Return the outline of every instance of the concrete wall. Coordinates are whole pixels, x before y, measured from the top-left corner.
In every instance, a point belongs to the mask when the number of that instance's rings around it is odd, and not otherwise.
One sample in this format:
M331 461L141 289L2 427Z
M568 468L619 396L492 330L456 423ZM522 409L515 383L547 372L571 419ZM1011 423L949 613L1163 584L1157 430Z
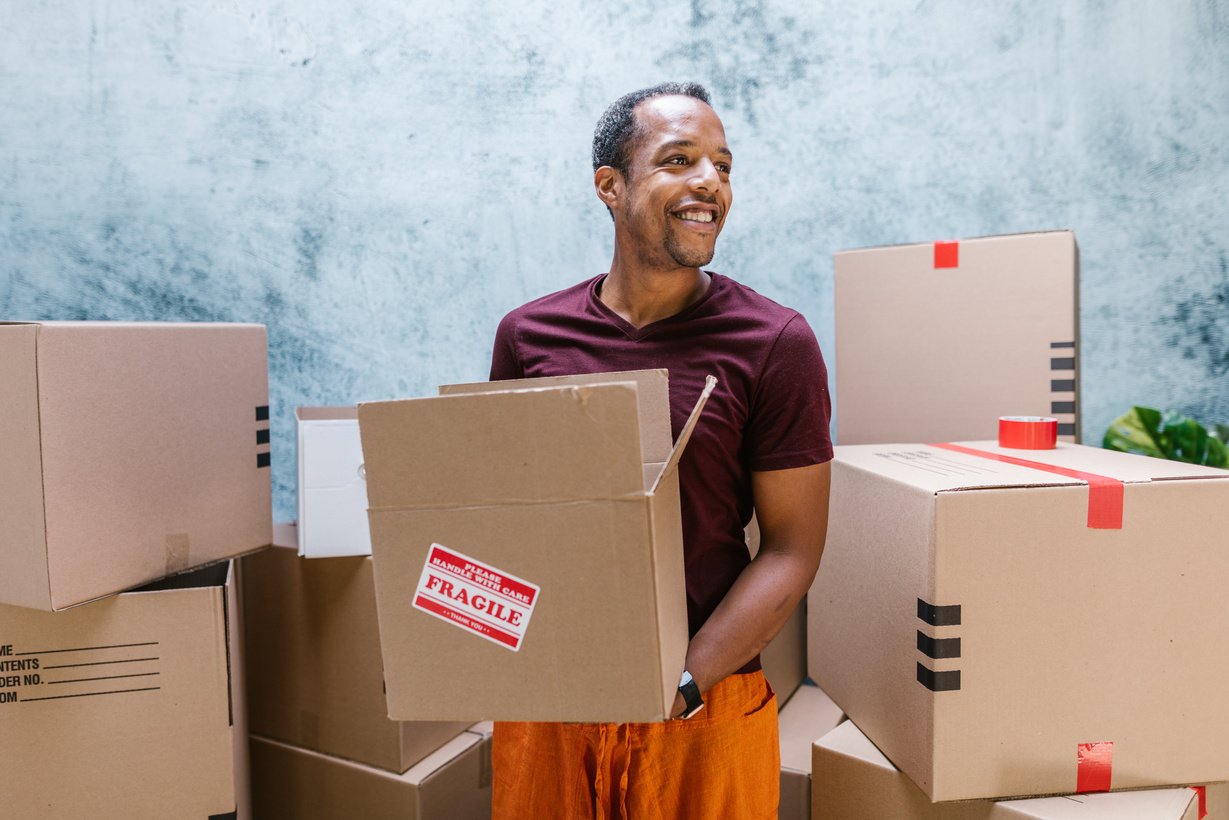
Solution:
M1208 420L1229 420L1229 2L731 2L479 2L202 0L174 3L91 0L22 0L0 8L0 318L253 320L270 325L277 513L293 516L293 406L429 393L438 382L484 378L492 330L501 313L534 296L605 270L610 254L610 223L591 191L588 153L593 122L614 96L666 78L691 78L710 85L736 155L734 210L712 266L802 310L832 350L832 252L842 248L1060 227L1074 227L1081 245L1085 440L1097 443L1108 421L1135 402L1177 407Z

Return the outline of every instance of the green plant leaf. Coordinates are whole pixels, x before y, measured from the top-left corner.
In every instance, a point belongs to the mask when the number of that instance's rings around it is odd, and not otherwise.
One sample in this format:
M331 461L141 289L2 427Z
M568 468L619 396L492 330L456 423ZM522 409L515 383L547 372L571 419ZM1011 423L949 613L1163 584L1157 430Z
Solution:
M1217 425L1214 433L1195 420L1173 410L1162 412L1151 407L1136 406L1112 422L1103 439L1103 447L1130 453L1222 468L1229 468L1229 425Z
M1137 406L1112 422L1107 430L1103 439L1103 446L1108 449L1160 458L1166 457L1163 447L1158 439L1161 417L1160 411L1152 408Z

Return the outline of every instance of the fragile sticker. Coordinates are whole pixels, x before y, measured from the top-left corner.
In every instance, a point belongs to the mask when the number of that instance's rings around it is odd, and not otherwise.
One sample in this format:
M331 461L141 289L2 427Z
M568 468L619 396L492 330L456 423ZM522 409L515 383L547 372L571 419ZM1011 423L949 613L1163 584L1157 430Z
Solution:
M413 607L514 651L519 651L540 592L539 586L490 566L435 542L430 548L413 600Z

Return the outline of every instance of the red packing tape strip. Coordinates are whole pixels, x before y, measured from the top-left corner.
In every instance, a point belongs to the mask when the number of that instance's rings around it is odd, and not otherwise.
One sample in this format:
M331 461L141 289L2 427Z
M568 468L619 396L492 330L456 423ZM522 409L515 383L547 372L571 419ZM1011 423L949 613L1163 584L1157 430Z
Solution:
M1198 797L1198 816L1199 820L1203 820L1208 815L1207 808L1207 798L1206 793L1207 787L1206 786L1192 786L1191 789L1195 791Z
M1106 792L1111 789L1113 748L1113 741L1078 744L1077 759L1077 793Z
M946 268L959 268L959 241L935 241L933 250L934 258L933 265L935 269Z
M1074 478L1085 481L1089 487L1087 527L1097 529L1121 529L1123 520L1124 486L1120 480L1105 476L970 448L950 443L936 443L931 446Z

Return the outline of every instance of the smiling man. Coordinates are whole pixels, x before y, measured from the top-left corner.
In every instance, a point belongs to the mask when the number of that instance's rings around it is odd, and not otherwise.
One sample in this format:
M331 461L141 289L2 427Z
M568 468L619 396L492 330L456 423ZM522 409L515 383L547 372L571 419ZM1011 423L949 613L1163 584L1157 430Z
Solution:
M593 144L594 186L614 222L614 252L609 272L521 307L506 316L497 330L491 373L493 380L667 367L673 431L676 437L711 373L720 380L679 466L690 640L672 720L659 724L495 724L493 814L495 818L708 819L769 820L777 817L779 771L776 700L760 669L758 653L780 630L808 588L819 565L826 531L831 450L826 369L815 336L801 315L716 272L705 271L732 205L732 153L706 90L696 84L668 83L622 96L599 119ZM742 534L754 510L761 532L761 550L752 561Z

